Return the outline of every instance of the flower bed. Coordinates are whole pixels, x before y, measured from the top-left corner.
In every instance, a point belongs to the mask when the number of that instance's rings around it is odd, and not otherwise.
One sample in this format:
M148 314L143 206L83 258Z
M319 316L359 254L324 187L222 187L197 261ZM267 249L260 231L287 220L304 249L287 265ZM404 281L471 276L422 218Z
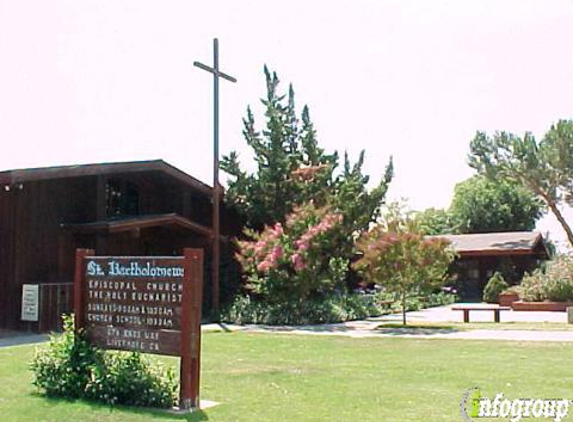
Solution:
M518 301L520 296L516 293L512 292L501 292L498 297L498 301L500 306L512 306L513 303Z
M515 311L540 311L561 312L565 312L568 307L573 307L573 302L551 302L547 301L543 302L534 302L516 301L511 304L512 309Z

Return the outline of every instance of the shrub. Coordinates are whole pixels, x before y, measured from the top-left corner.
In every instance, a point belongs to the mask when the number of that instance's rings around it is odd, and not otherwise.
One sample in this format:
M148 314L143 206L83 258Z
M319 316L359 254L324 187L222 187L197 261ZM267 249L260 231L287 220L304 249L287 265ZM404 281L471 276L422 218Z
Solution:
M454 304L457 300L457 295L455 294L441 291L439 292L434 292L427 294L419 293L411 295L406 298L406 311L417 311L428 308ZM396 298L396 294L387 294L387 300L395 300L390 307L390 308L393 313L397 313L402 311L402 305L400 300Z
M456 302L458 298L456 294L442 291L430 294L425 298L424 305L425 308L441 306L450 305Z
M562 302L573 301L573 260L570 256L560 255L553 260L546 263L545 268L540 268L536 270L531 274L526 275L523 279L520 290L523 300L528 301L555 301Z
M63 316L63 334L51 336L48 346L45 350L38 351L31 364L31 369L33 373L33 385L45 391L46 395L68 398L79 398L83 396L87 385L91 381L93 369L103 365L104 358L103 352L91 346L85 339L83 333L75 335L73 317Z
M343 290L349 261L332 253L335 243L333 239L334 230L342 221L342 215L331 212L325 207L318 209L311 203L297 208L287 217L286 226L278 223L271 227L265 227L261 234L248 229L245 234L253 239L238 242L239 251L236 256L248 281L247 288L269 302L280 303L295 300L304 300L315 295L326 294L337 288Z
M225 322L244 324L291 325L298 325L322 323L334 323L367 318L368 317L382 315L385 311L375 295L359 294L332 294L327 296L314 298L302 301L293 301L278 303L255 299L248 296L237 296L234 301L222 314L221 319Z
M97 401L115 404L164 408L173 406L177 391L177 384L172 367L167 370L155 363L153 367L140 353L132 352L114 352L105 354L105 364L94 368L93 376L91 382L87 384L85 393L87 398Z
M162 367L152 366L141 354L134 352L121 352L103 351L93 346L86 340L83 332L75 333L73 316L64 316L64 330L62 334L52 336L46 349L39 350L31 364L33 375L33 384L49 396L69 398L83 398L106 403L155 407L172 407L176 401L177 383L172 369L165 371Z
M388 291L399 295L402 306L403 324L406 326L407 297L420 292L431 291L444 285L447 280L447 270L455 255L449 246L450 242L443 238L437 237L426 237L421 230L417 221L399 209L394 209L386 218L361 236L357 242L356 247L361 255L360 259L353 263L353 267L363 275L366 282L381 285Z
M484 289L483 296L483 300L488 303L498 303L499 295L501 293L509 287L500 272L495 272L486 285Z
M524 277L520 286L520 296L524 301L531 302L539 302L543 301L547 299L545 284L545 275L541 269L537 269L531 274L526 274Z

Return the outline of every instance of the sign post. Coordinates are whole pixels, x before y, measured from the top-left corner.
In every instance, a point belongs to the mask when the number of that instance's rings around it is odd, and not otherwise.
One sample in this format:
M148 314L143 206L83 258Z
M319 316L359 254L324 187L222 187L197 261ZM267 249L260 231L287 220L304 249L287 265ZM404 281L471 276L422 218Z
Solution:
M201 310L201 301L193 300L193 298L202 298L202 283L193 283L192 279L203 280L203 251L195 249L186 249L184 253L185 263L184 267L186 283L193 288L183 290L183 298L182 327L189 327L181 332L181 354L180 377L181 382L180 391L180 400L181 406L185 408L194 407L198 407L200 402L199 393L200 372Z
M203 271L203 250L186 248L182 257L154 257L94 256L93 250L77 249L76 261L74 303L76 330L84 329L88 340L98 348L135 351L180 357L180 409L199 408L199 375L200 371L201 315Z

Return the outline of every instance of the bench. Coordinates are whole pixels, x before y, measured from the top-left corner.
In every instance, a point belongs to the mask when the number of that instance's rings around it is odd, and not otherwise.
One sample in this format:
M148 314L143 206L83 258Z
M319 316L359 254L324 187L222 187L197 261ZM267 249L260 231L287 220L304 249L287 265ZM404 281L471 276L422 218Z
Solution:
M470 311L493 311L494 315L494 322L499 323L500 321L500 312L510 310L511 308L506 306L490 305L478 305L474 306L468 305L470 306L455 306L450 309L457 311L463 311L464 324L470 322L469 315Z

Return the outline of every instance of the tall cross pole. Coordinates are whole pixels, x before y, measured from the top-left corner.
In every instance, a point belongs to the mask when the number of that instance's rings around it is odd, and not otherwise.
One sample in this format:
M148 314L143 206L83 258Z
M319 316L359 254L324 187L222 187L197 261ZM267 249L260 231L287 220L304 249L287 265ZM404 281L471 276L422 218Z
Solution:
M213 67L210 67L200 62L195 61L194 66L213 74L214 98L214 140L213 151L214 155L213 160L213 195L212 218L212 225L213 229L211 271L212 303L212 308L215 312L219 310L220 306L220 279L219 275L220 257L220 202L221 188L219 182L219 77L232 82L238 82L235 78L224 73L219 70L219 63L218 40L216 37L213 41Z

